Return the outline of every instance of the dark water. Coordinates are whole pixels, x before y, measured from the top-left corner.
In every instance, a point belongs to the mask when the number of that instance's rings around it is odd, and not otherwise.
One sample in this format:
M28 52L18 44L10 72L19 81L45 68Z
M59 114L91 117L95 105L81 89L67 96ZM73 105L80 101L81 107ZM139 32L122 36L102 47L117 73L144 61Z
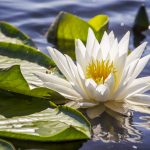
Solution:
M73 13L77 15L86 20L87 20L96 15L102 13L108 15L110 19L109 30L113 30L118 38L121 38L129 29L131 32L130 49L132 49L141 42L148 41L149 43L146 50L143 55L147 55L150 51L150 30L143 31L142 33L134 33L132 29L136 15L141 5L145 4L147 13L150 19L150 0L104 0L106 1L98 0L0 0L0 20L7 21L12 24L19 28L30 36L36 44L39 49L44 52L47 53L46 47L50 44L46 41L45 34L50 24L54 19L57 14L61 11L65 11ZM150 116L140 113L134 112L134 116L129 118L121 116L111 116L107 114L103 114L101 117L94 120L92 122L94 129L95 134L94 135L93 140L62 143L42 143L22 141L9 140L14 144L18 150L30 149L34 149L60 150L58 149L67 150L78 150L76 149L85 150L129 150L133 149L144 150L150 150ZM150 75L150 62L144 70L141 75L142 76ZM138 41L134 39L136 39L141 39Z

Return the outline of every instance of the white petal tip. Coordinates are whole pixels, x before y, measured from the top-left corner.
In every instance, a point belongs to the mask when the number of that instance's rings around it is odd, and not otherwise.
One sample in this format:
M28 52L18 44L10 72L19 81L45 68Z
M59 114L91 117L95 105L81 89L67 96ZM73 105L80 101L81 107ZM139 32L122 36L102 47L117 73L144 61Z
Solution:
M89 27L88 32L93 32L92 28Z
M112 31L108 34L110 34L114 35L114 32Z
M130 31L127 31L126 34L128 36L130 36Z
M146 45L147 45L148 42L146 41L141 44Z
M94 30L93 32L92 28L89 28L88 31L88 37L93 38L91 37L95 37Z
M46 48L49 50L53 50L53 48L49 46Z
M49 46L48 48L47 46L47 49L50 56L51 54L54 50L55 49Z

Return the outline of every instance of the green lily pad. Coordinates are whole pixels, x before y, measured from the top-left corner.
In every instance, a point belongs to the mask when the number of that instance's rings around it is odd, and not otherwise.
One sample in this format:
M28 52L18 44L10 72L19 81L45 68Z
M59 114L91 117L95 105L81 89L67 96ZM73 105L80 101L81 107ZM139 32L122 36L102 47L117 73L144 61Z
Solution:
M105 30L106 31L108 27L108 16L104 15L98 15L94 17L87 22L76 16L72 14L65 12L60 12L54 21L50 26L47 35L47 40L50 42L54 42L55 45L56 43L57 48L67 54L68 54L74 58L74 40L78 38L82 40L85 44L87 37L88 29L91 28L93 29L98 40L100 40Z
M57 106L53 103L49 103L48 101L44 101L41 99L30 97L23 97L15 95L16 96L6 95L2 95L1 93L0 102L0 136L3 137L21 139L25 140L42 141L62 141L75 140L86 139L90 138L90 127L89 123L83 115L78 111L68 107L62 106Z
M5 140L1 139L0 140L0 150L15 150L14 146L9 142Z
M95 32L95 34L98 40L100 40L101 39L104 32L105 31L107 31L108 27L108 16L104 15L98 15L94 17L88 21L88 24L92 27Z
M0 89L1 89L13 92L31 96L40 97L46 98L50 100L56 100L56 103L59 103L59 99L60 100L64 101L64 98L62 96L55 92L42 86L43 86L43 82L37 78L34 74L34 72L43 72L45 73L49 71L48 69L49 67L53 67L55 66L50 58L46 55L36 50L35 49L25 45L19 45L10 43L0 42Z
M50 57L36 49L32 47L25 45L20 45L12 43L2 42L0 42L0 56L2 57L6 57L5 60L6 65L10 63L12 65L20 63L19 64L23 63L23 61L27 61L32 63L37 64L44 67L48 69L55 66L54 62L50 59ZM3 64L4 66L4 61L1 57L0 62L0 68ZM13 61L14 58L14 63ZM31 66L30 67L31 69Z
M21 72L20 67L19 65L15 65L9 68L0 70L0 89L16 93L30 96L37 97L45 98L49 100L54 101L58 104L59 103L61 103L65 101L64 97L63 97L59 94L56 92L51 90L44 87L38 87L31 89L29 85L25 79L24 78ZM34 78L34 75L33 76Z
M24 44L35 47L35 45L29 36L25 34L18 29L12 25L6 22L2 21L0 21L0 42L4 41L3 42L13 43L20 44Z

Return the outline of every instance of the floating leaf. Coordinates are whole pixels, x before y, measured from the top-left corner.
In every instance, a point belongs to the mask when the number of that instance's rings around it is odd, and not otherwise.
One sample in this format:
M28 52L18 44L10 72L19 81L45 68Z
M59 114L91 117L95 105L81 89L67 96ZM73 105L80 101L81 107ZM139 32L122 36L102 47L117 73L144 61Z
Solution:
M78 38L82 40L84 42L86 42L87 35L89 27L93 29L98 40L100 40L102 36L104 31L107 30L108 24L108 16L104 15L98 15L91 19L87 22L76 16L72 14L65 12L60 12L53 23L51 25L49 28L47 36L48 41L51 42L56 42L58 49L63 50L65 54L66 53L73 57L74 57L74 51L70 51L74 49L74 40Z
M94 17L88 21L88 23L92 28L93 26L93 30L96 31L95 33L98 40L100 40L101 39L104 32L105 31L107 30L108 26L108 16L104 15L98 15Z
M6 57L5 60L6 65L10 66L9 65L11 64L12 65L20 63L20 64L24 62L22 61L26 61L37 64L46 68L54 67L55 65L53 61L45 54L44 54L36 49L26 45L21 45L9 43L4 42L0 42L0 53L1 57L2 57ZM5 64L3 62L4 60L4 58L3 59L1 58L0 61L0 67ZM14 63L13 61L14 58ZM31 69L31 66L30 67Z
M1 41L6 42L20 44L24 44L35 47L35 45L28 35L25 34L15 27L8 23L3 21L0 21L0 43Z
M50 58L44 54L28 46L24 45L20 45L8 43L0 42L0 89L12 91L13 92L31 96L48 98L52 100L56 99L57 100L64 99L59 94L49 89L41 87L43 85L42 81L37 78L33 73L34 71L38 71L43 72L50 71L46 68L53 67L54 65ZM18 64L19 65L21 66L19 68ZM10 66L15 65L12 67Z
M1 93L0 101L1 105L0 106L0 136L2 137L6 137L19 139L39 141L63 141L74 140L85 139L90 138L90 126L88 122L83 115L79 112L71 108L63 106L58 106L58 107L52 103L47 102L49 101L44 101L41 99L30 97L26 97L16 96L14 97L10 95L2 95Z
M64 99L61 95L56 92L46 88L42 87L33 88L32 91L30 88L27 82L24 78L21 72L20 67L21 66L15 65L10 68L4 69L5 70L0 70L0 89L17 93L25 95L37 97L41 97L46 98L53 101L55 100L56 103L60 103L65 100Z

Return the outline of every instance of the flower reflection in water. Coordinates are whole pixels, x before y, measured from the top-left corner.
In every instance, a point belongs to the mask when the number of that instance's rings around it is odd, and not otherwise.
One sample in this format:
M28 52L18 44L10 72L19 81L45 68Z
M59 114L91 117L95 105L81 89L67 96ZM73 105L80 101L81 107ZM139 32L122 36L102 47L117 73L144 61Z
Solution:
M92 124L93 134L93 140L100 140L104 142L119 142L123 141L134 142L141 142L142 140L142 132L137 128L139 127L143 127L147 129L150 129L150 116L141 116L141 113L139 119L140 120L136 119L136 122L134 116L135 115L126 116L122 115L111 110L107 109L102 115L94 119L90 120ZM132 106L132 110L140 109L141 110L145 113L149 112L150 110L149 108L145 109L141 108L143 107L137 108L135 107L134 109ZM145 122L140 122L143 120ZM137 113L136 111L135 113ZM137 121L138 120L138 123Z
M128 117L120 115L117 113L109 111L108 110L106 114L106 112L101 115L99 119L96 119L92 120L93 130L93 139L96 140L101 140L105 142L116 142L125 141L136 142L140 142L141 140L141 135L140 131L137 130L133 125L133 119L132 117Z

